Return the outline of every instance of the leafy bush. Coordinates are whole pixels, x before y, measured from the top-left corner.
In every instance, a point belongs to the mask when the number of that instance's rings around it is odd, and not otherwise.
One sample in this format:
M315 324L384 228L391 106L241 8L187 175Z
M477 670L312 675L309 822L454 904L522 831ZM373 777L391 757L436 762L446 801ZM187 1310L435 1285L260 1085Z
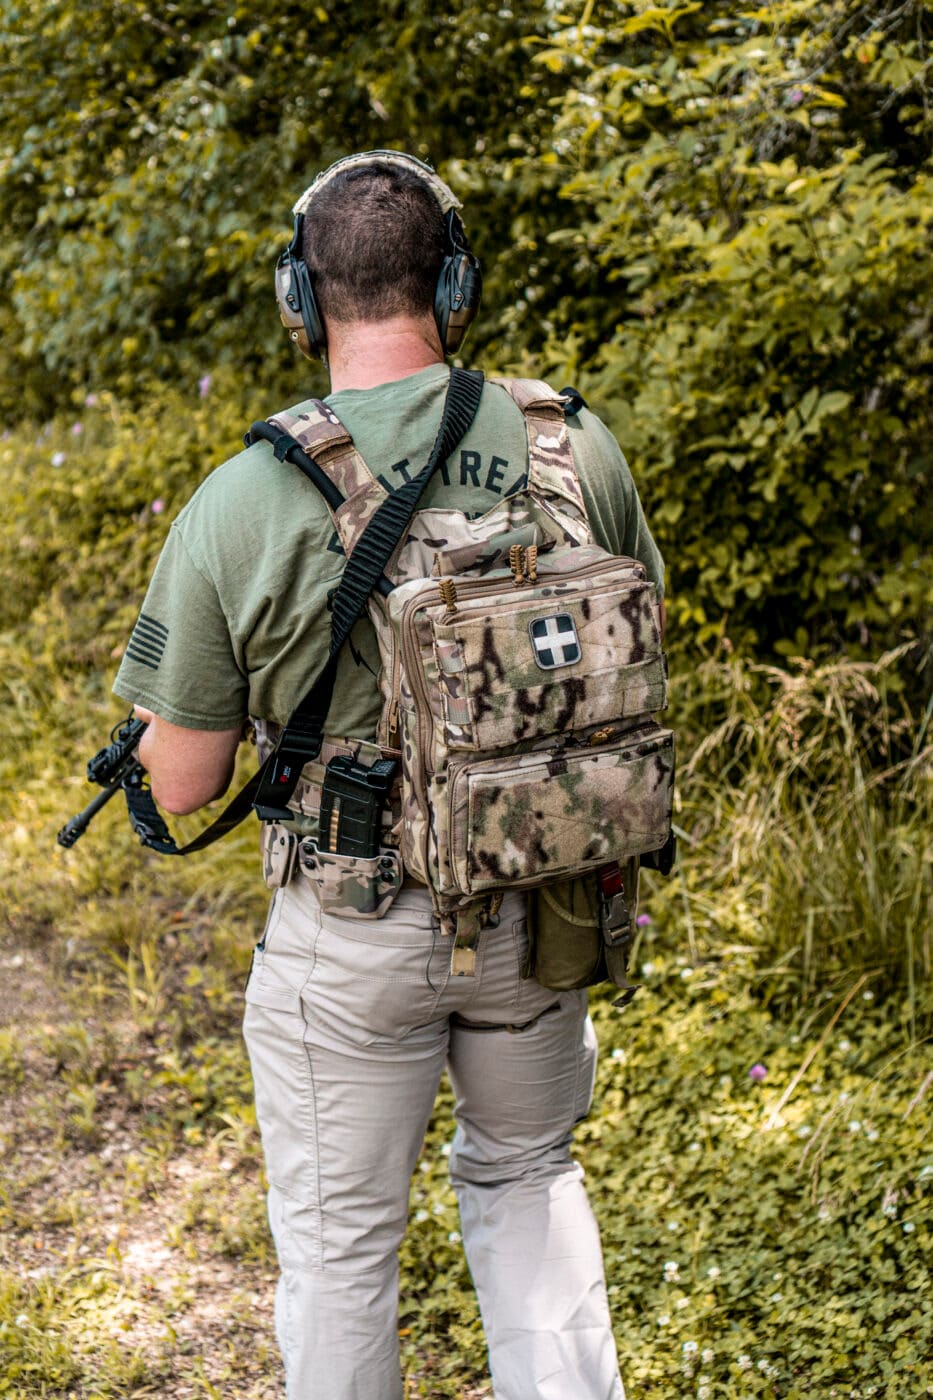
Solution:
M872 653L927 633L931 606L929 476L931 426L929 307L933 298L929 169L929 63L924 61L928 12L919 4L840 4L805 0L739 13L732 4L587 5L585 22L568 26L538 59L568 79L553 140L574 217L552 235L580 277L576 295L548 312L552 365L590 390L634 460L670 570L675 622L702 641L721 634L745 652L803 654L814 647Z
M7 411L38 418L90 389L145 408L167 383L190 385L222 366L266 388L265 406L300 397L298 372L272 306L270 267L287 234L287 206L313 172L347 150L392 145L433 157L468 205L468 223L487 268L487 299L468 351L490 368L507 363L579 382L618 433L632 460L671 571L674 634L685 647L720 634L758 656L836 650L872 655L925 634L931 605L929 484L931 263L930 259L928 7L919 0L788 0L744 13L722 0L706 4L573 0L537 11L458 0L442 17L429 5L305 8L262 3L221 13L185 0L160 16L143 4L1 3L0 59L31 85L29 104L12 84L0 96L0 204L6 236L0 255L0 339Z

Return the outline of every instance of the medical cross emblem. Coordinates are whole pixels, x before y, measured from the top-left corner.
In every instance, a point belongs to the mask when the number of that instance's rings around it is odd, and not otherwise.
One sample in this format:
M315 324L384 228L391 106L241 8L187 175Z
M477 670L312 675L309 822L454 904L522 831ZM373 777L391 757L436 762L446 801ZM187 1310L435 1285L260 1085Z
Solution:
M542 669L551 669L571 665L581 659L581 649L573 620L568 614L557 614L531 621L529 628L536 662Z

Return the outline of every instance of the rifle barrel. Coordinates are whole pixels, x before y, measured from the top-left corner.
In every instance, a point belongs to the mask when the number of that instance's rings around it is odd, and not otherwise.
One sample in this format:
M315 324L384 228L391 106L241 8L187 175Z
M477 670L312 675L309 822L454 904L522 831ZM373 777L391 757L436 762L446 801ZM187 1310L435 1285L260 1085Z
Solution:
M122 787L122 779L106 788L91 801L84 809L71 819L67 823L58 833L57 838L58 843L65 847L72 847L86 829L93 817Z

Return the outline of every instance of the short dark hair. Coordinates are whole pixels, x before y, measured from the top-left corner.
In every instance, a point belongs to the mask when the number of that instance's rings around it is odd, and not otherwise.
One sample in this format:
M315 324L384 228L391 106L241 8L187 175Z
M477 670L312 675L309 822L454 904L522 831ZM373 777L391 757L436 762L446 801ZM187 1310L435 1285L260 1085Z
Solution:
M421 315L433 309L435 289L445 253L444 215L432 190L414 171L376 163L357 166L335 174L311 201L304 218L302 249L322 314L340 323L359 319L384 320L399 314Z

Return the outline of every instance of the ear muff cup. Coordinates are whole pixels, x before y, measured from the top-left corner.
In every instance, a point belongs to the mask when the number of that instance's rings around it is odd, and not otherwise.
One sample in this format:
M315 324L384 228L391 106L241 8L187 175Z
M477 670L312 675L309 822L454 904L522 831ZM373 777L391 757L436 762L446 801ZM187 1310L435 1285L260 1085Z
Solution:
M449 210L444 218L449 250L442 265L435 293L434 314L444 354L456 353L480 305L482 290L482 272L478 259L471 253L461 220L454 210Z
M452 203L457 201L428 166L415 158L393 152L377 153L368 158L376 164L381 155L394 165L403 162L415 167L417 173L427 172L432 178L426 182L442 207L447 247L435 290L434 315L444 354L456 353L479 308L482 291L482 275L480 263L470 250L462 222L455 209L443 204L434 185L447 192ZM293 343L307 358L322 358L326 350L326 333L314 292L309 270L302 254L304 214L313 186L298 205L303 211L296 214L292 241L279 257L275 273L275 291L281 319ZM350 157L344 162L337 162L324 176L344 164L356 163L360 157Z
M302 256L303 215L296 215L292 241L279 257L275 273L275 290L281 319L291 339L307 358L321 358L326 348L326 334L314 293L308 268Z

